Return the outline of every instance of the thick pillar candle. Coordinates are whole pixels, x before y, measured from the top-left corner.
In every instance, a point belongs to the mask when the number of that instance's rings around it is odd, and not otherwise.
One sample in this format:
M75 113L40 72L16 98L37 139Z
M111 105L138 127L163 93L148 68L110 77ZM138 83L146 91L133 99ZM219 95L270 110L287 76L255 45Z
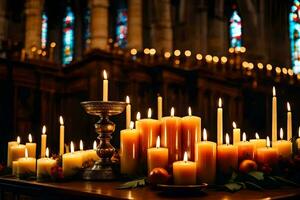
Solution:
M181 119L182 135L182 140L181 138L182 144L182 149L184 149L188 154L188 159L190 160L194 160L195 156L195 147L196 143L201 141L201 118L196 116L192 116L192 112L190 106L188 109L188 116L186 116Z
M75 175L82 166L82 158L81 154L75 153L74 150L74 145L72 141L70 145L71 152L69 153L64 154L62 157L62 165L64 177L69 177Z
M248 159L253 160L254 158L254 144L250 142L249 143L246 139L246 134L244 131L243 136L243 141L238 143L237 145L238 149L238 158L239 162L243 162L241 161Z
M131 115L131 108L129 96L126 96L126 104L127 102L126 109L126 129L130 129Z
M46 156L45 158L41 158L37 160L37 180L42 180L51 176L51 168L56 166L57 164L56 160L49 158L49 150L50 149L46 148Z
M203 141L197 143L196 145L196 149L195 160L197 168L197 182L201 183L205 182L206 183L212 184L215 182L216 174L216 144L215 142L207 141L207 134L205 128L203 131Z
M96 161L99 160L99 156L97 154L97 143L95 140L93 143L93 148L89 150L84 151L86 152L86 156L88 157L88 160Z
M289 102L287 102L287 139L289 142L292 138L292 115L291 108Z
M129 129L121 130L120 135L120 146L121 150L120 154L121 162L121 173L124 174L132 175L136 174L137 170L138 170L139 152L139 134L137 130L132 128L134 128L134 122L131 122L130 125Z
M276 142L277 140L277 103L276 92L275 87L273 87L273 91L272 106L272 142Z
M12 146L11 149L11 161L16 161L20 158L23 158L25 154L25 145L20 144L20 138L18 135L17 140L18 145Z
M280 139L282 139L277 141L273 143L272 142L272 147L276 149L277 149L278 155L283 157L287 158L291 157L292 153L292 143L291 141L283 140L283 130L281 127L280 132Z
M30 134L29 133L28 138L29 142L25 144L27 151L28 149L28 157L31 157L36 158L36 143L33 143L32 140L32 135Z
M254 156L255 160L257 156L257 149L260 148L266 147L267 143L266 139L260 139L259 134L257 133L255 133L255 138L257 139L250 139L250 144L251 142L254 146Z
M227 174L232 172L232 168L236 170L238 166L238 147L234 145L230 145L229 141L229 136L230 135L226 134L226 144L221 145L217 146L217 167L220 172L224 174Z
M103 70L103 79L104 77L103 82L103 101L108 101L108 83L106 70Z
M139 146L140 146L139 151L141 152L141 156L142 162L146 163L147 159L147 149L153 147L155 147L156 143L156 139L160 134L160 122L159 120L151 119L152 113L152 111L150 107L148 110L148 117L147 119L143 119L136 121L136 127L139 133L139 139L140 137Z
M219 98L218 105L219 106L217 110L217 143L218 145L222 145L223 143L223 113L222 104L222 100L223 99Z
M18 178L22 178L23 175L30 174L35 175L36 171L36 160L37 159L28 157L28 152L26 148L25 151L25 157L21 158L18 160L17 169L17 176Z
M8 141L7 156L7 167L11 167L12 165L12 152L11 147L19 145L18 144L18 142L16 141L10 141L9 143Z
M41 156L42 158L45 157L46 145L47 138L46 131L46 126L44 125L42 129L41 142Z
M240 133L240 129L238 128L237 127L236 123L234 122L232 123L233 127L233 145L237 145L240 141L241 137Z
M157 101L157 108L158 120L161 120L162 116L162 97L160 96L158 96Z
M148 174L155 168L163 168L167 170L168 168L168 148L164 148L160 147L160 138L158 135L156 142L156 147L150 148L147 151L147 158Z
M181 160L182 153L181 140L182 136L181 131L181 118L174 116L175 112L174 108L172 106L171 111L171 115L168 117L163 117L161 121L161 142L162 146L168 148L169 150L169 164L173 163L174 161Z
M196 163L188 160L187 152L185 152L183 161L178 161L173 163L173 170L174 184L177 185L192 185L196 184Z
M271 166L269 167L277 166L278 160L278 154L277 149L273 148L270 147L270 140L268 136L267 138L267 145L266 147L257 149L257 156L256 160L260 168L266 165Z
M59 119L60 125L60 143L59 150L59 154L62 155L64 154L64 136L65 132L64 121L62 116L61 115Z

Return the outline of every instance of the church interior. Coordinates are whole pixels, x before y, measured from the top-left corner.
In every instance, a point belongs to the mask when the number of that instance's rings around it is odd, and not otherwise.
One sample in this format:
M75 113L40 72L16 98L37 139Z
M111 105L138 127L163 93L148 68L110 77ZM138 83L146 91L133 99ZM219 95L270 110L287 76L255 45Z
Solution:
M101 101L103 92L103 69L108 73L108 100L125 102L126 95L130 97L131 110L131 118L134 122L138 111L142 118L147 118L148 108L152 108L153 116L158 116L157 97L162 97L162 116L169 116L171 108L175 108L175 115L182 117L187 115L190 106L193 114L201 117L201 127L207 129L209 140L217 141L217 117L218 99L222 97L223 117L223 133L231 133L233 121L250 138L254 138L257 132L263 139L272 134L272 98L276 87L277 105L277 127L287 133L287 101L293 113L292 124L293 135L298 136L300 113L300 1L296 0L281 1L277 0L108 0L0 0L0 163L7 163L7 143L19 136L25 144L27 137L30 132L35 142L40 143L43 124L47 127L47 142L53 152L59 152L59 117L63 116L65 128L65 145L73 141L77 149L80 140L91 147L96 136L94 124L99 119L86 113L80 102L87 101ZM117 124L111 140L114 147L120 149L120 131L126 127L126 112L110 118ZM37 151L41 151L38 144Z

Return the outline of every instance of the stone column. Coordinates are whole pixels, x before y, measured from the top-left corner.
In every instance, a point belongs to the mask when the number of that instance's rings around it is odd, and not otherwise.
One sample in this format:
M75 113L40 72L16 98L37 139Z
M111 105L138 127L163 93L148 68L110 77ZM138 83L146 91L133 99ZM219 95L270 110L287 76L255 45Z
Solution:
M90 26L91 36L91 41L90 45L91 49L98 49L105 50L107 49L108 35L108 11L109 1L107 0L90 0L91 12L91 22Z
M194 21L195 19L196 27L194 23L193 25L195 30L195 37L194 37L192 45L194 45L194 50L201 53L206 54L207 50L207 28L208 30L207 23L207 8L206 1L202 0L197 0L193 3L196 3L196 13Z
M139 50L141 50L143 47L143 29L142 22L143 18L142 11L142 0L128 0L128 48L135 48Z
M153 47L157 49L159 51L157 52L166 51L172 51L173 47L173 33L172 29L171 12L171 7L170 0L154 0L155 8L155 20L153 28L154 28L153 35L154 36L152 40L153 42Z
M25 15L26 19L25 24L25 50L28 55L30 55L30 50L32 46L36 46L39 49L41 45L41 33L42 17L42 13L44 1L42 0L26 0L25 5Z
M7 36L7 27L6 10L6 0L2 0L1 2L0 0L0 41L3 40L5 40Z

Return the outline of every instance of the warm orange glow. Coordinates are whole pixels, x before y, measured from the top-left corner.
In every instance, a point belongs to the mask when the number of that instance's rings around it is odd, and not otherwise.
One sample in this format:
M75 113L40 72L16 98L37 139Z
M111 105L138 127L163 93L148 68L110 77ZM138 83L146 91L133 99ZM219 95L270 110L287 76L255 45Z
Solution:
M136 55L137 53L137 51L134 47L133 50L132 48L130 52L131 54L132 55Z
M103 70L103 76L104 80L107 80L107 74L106 70Z
M299 125L298 132L298 137L300 137L300 127Z
M45 154L46 158L49 158L49 148L47 146Z
M196 59L198 60L202 60L203 58L202 54L198 53L197 55L196 53Z
M129 96L126 96L126 103L129 104L130 102L130 100Z
M175 111L174 107L172 107L170 112L170 116L174 117L175 113Z
M181 53L180 50L175 50L174 53L175 56L180 56Z
M141 119L141 115L139 111L138 113L137 111L136 118L137 121Z
M145 48L144 50L144 54L149 54L150 52L149 48Z
M97 142L95 140L93 143L93 150L97 150Z
M283 67L285 68L282 68L282 73L286 75L288 72L287 68Z
M255 134L256 139L260 139L259 135L260 134L256 133Z
M222 106L222 100L223 99L219 98L218 103L219 108L223 107Z
M270 147L270 140L268 135L267 138L267 147Z
M192 112L191 107L188 107L188 115L191 116L192 116Z
M150 55L155 55L156 54L156 50L153 48L152 47L149 51Z
M219 60L220 59L216 56L213 56L213 62L217 63Z
M284 129L280 128L280 137L281 141L283 138L284 132L283 134L283 130Z
M288 69L288 73L291 77L292 75L293 77L294 73L292 69Z
M276 95L276 90L274 86L273 87L273 94L274 98Z
M246 133L244 131L242 136L243 142L246 142Z
M185 150L184 155L183 161L186 162L188 161L188 155L186 151Z
M59 120L61 126L64 125L64 121L62 115L61 117L60 115Z
M74 153L74 145L72 141L71 141L70 145L70 149L71 153Z
M171 53L169 52L165 52L164 55L164 57L168 59L169 58L171 57Z
M291 103L287 102L287 111L290 112L291 110L290 104Z
M25 158L28 158L28 151L26 147L25 150Z
M272 69L273 68L271 64L267 64L266 67L268 71L271 71Z
M235 130L237 126L235 122L233 121L232 125Z
M186 57L190 57L191 55L191 51L190 50L186 50L184 54L185 54Z
M264 69L262 68L264 67L262 63L257 63L257 67L260 69Z
M30 134L29 133L28 138L28 139L31 144L32 140L32 135Z
M280 67L276 67L275 70L277 74L280 74L281 72L281 68Z
M20 144L21 140L19 136L17 138L17 143Z
M51 48L53 48L57 45L56 44L55 42L51 42L50 45Z
M224 64L226 63L228 59L226 58L228 57L222 56L221 59L221 63Z
M134 127L134 122L132 120L130 123L130 129L133 129Z
M156 142L156 148L159 148L160 146L160 136L158 136Z
M150 107L148 110L148 112L147 117L150 118L152 117L152 111Z
M43 125L42 132L42 134L46 134L46 127L47 126Z
M203 130L203 140L206 141L207 141L207 132L205 128Z
M229 145L230 143L230 139L228 134L227 132L225 137L226 145Z
M80 140L80 151L83 151L83 142L84 141Z
M213 58L211 55L206 55L205 58L207 62L211 62Z

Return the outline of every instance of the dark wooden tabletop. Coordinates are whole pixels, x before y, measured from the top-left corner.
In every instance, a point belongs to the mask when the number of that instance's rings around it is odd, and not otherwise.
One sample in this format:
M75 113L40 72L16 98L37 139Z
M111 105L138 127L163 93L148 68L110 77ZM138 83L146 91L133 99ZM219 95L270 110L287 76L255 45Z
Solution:
M244 190L234 193L218 191L207 189L204 194L193 194L187 193L180 195L172 195L153 190L148 187L127 190L117 190L116 187L122 183L118 182L100 182L78 181L55 183L42 183L34 181L25 181L7 177L0 177L0 191L4 192L7 191L12 191L20 194L21 195L26 195L36 197L32 199L40 199L44 197L58 197L68 199L72 196L76 199L128 199L177 199L181 198L190 199L222 199L226 200L255 199L300 199L300 188L286 188L260 191Z

